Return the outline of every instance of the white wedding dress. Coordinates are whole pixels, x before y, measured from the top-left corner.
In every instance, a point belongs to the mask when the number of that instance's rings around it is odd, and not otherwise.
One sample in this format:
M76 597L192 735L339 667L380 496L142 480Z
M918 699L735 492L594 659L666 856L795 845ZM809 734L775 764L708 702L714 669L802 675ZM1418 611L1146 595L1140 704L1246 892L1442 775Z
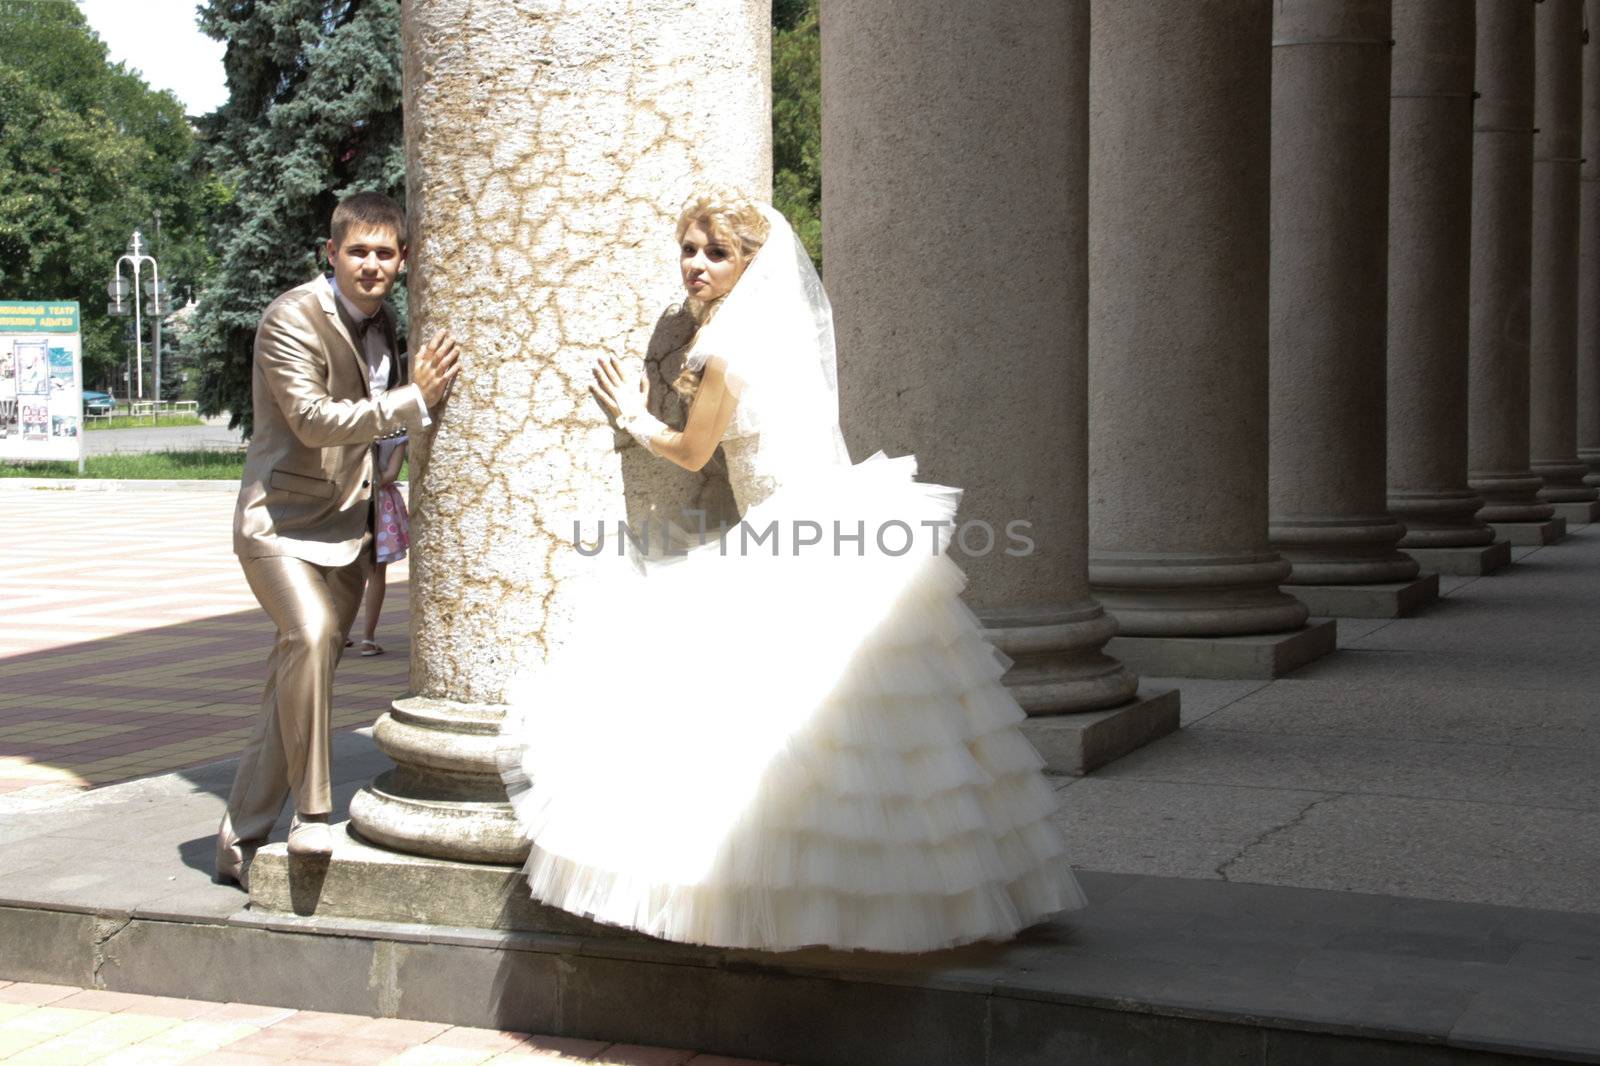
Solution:
M773 233L699 341L692 359L723 358L739 405L722 446L744 524L674 563L637 573L625 561L581 603L573 636L537 673L514 684L503 734L502 770L514 808L533 845L525 872L534 898L571 912L675 941L776 951L811 946L912 953L1012 935L1043 917L1085 904L1051 817L1057 805L1038 756L1017 728L1024 715L999 680L1008 662L983 639L977 620L959 599L965 577L944 551L959 491L914 481L915 460L877 455L852 467L840 443L832 378L832 320L803 250L779 215L772 213ZM774 521L777 538L756 539Z

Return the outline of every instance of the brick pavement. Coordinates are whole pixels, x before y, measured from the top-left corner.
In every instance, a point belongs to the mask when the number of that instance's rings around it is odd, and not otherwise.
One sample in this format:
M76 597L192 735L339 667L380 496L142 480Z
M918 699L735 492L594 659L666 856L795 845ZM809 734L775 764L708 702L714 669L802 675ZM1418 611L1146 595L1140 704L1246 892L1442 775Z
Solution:
M256 716L273 627L251 595L231 550L232 493L211 490L150 493L13 490L0 492L0 745L0 794L43 786L81 790L232 756L240 750ZM408 667L408 604L405 563L392 565L379 639L389 654L364 659L351 653L338 670L334 726L340 730L369 725L406 686Z
M672 1049L452 1026L446 1024L130 994L65 986L0 981L0 1061L17 1066L161 1066L189 1062L218 1066L263 1066L286 1063L470 1066L527 1066L584 1062L617 1066L777 1066L770 1064Z

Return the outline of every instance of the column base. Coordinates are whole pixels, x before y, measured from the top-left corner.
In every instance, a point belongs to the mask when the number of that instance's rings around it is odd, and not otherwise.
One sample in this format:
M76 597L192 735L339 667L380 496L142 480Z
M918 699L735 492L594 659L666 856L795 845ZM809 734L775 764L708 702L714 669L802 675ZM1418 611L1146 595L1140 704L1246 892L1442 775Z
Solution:
M373 733L377 746L397 764L353 796L350 806L352 824L364 839L399 852L467 862L520 863L529 849L505 794L497 763L498 733L505 709L501 706L408 696L392 702L390 711L379 718Z
M1439 574L1429 573L1410 581L1353 585L1286 585L1283 589L1305 604L1313 617L1392 618L1404 617L1438 600L1439 591Z
M1019 728L1046 761L1046 772L1078 776L1088 773L1178 729L1180 722L1180 695L1178 690L1145 687L1129 702L1111 709L1079 713L1029 717Z
M1484 506L1476 513L1476 519L1493 526L1498 523L1540 522L1548 519L1554 514L1549 505L1539 499L1538 493L1543 484L1542 479L1529 472L1469 472L1468 485L1485 499Z
M1078 713L1114 707L1133 698L1138 688L1138 678L1102 650L1117 630L1116 624L1092 598L1060 607L978 611L988 640L1014 662L1002 680L1015 699L1030 714Z
M1219 637L1252 634L1292 633L1305 625L1305 608L1277 587L1289 574L1289 565L1273 552L1227 555L1119 552L1092 552L1089 561L1090 588L1104 609L1115 619L1123 636L1158 637Z
M1552 502L1556 516L1565 520L1568 525L1588 524L1600 519L1600 499L1583 502Z
M1453 576L1480 576L1495 573L1511 563L1511 543L1506 540L1497 540L1491 544L1479 547L1402 547L1403 551L1417 560L1424 571Z
M1292 567L1283 591L1292 592L1288 585L1363 585L1408 582L1419 575L1416 562L1395 549L1406 530L1387 513L1351 516L1279 515L1269 517L1269 542Z
M1596 500L1596 490L1585 483L1586 476L1591 472L1588 463L1575 460L1571 461L1536 462L1530 463L1532 472L1543 480L1538 496L1541 501L1549 504L1578 503L1590 502Z
M1561 517L1554 517L1541 521L1490 522L1498 537L1507 541L1514 546L1543 546L1556 543L1566 536L1566 519Z
M1411 548L1475 548L1491 544L1494 539L1492 531L1473 516L1483 505L1483 498L1476 493L1466 491L1454 492L1391 489L1388 496L1388 510L1406 529L1398 545L1401 551L1412 555Z
M257 852L249 871L250 909L308 916L359 919L453 927L474 927L590 936L597 931L619 936L628 934L533 901L519 865L491 865L403 854L371 845L350 830L350 822L334 825L335 850L329 859L290 858L283 843L268 844Z
M1218 637L1120 636L1108 643L1107 651L1142 675L1217 679L1270 679L1281 677L1337 649L1336 622L1325 618L1286 633Z

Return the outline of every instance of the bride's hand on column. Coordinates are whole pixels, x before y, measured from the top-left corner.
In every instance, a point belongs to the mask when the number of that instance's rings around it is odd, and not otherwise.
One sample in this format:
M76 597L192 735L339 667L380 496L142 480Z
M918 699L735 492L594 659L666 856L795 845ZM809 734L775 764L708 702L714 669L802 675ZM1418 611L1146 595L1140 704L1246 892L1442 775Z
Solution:
M620 425L626 425L632 420L647 413L647 386L642 376L625 369L613 356L598 357L592 371L596 383L588 389L610 418Z

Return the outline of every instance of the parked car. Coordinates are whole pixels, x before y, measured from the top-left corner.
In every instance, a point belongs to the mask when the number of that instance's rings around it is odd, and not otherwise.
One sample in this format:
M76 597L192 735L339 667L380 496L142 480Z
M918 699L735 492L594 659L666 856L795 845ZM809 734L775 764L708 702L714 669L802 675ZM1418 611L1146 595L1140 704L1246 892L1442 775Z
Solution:
M91 390L86 390L82 393L84 413L88 415L109 415L113 413L115 408L115 400L109 393Z

